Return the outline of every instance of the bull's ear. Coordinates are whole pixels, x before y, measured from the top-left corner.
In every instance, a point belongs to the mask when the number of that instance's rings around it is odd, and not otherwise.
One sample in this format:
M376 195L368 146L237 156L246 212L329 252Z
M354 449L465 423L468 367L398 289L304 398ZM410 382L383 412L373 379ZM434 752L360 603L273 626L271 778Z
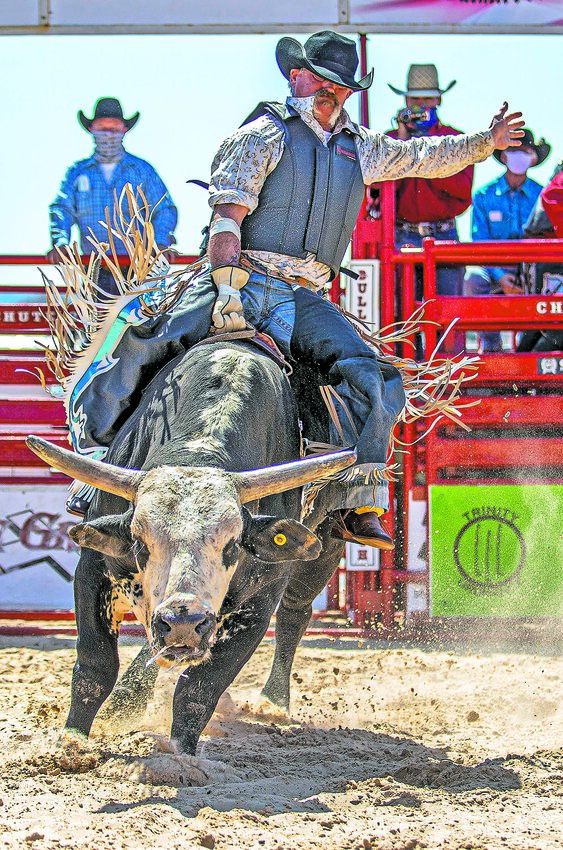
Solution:
M252 516L246 511L242 542L243 546L253 555L264 562L276 562L292 560L314 560L321 554L322 544L316 535L299 522L295 520L271 516Z
M69 531L71 538L80 546L98 551L113 558L125 558L130 556L133 543L130 531L130 527L133 511L129 510L125 514L105 516L89 522L75 525Z

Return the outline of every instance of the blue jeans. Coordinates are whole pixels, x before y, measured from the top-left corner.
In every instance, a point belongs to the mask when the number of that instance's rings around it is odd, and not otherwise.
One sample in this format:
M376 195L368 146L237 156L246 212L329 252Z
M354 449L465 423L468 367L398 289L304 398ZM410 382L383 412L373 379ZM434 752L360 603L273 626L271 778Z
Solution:
M461 296L463 290L464 270L461 266L441 266L436 269L436 291L438 295L453 296ZM408 232L397 228L395 235L396 247L400 248L406 245L421 248L425 237L415 232ZM441 348L444 353L459 353L465 349L465 333L453 330ZM423 271L419 265L415 271L415 299L421 302L424 298ZM448 241L459 241L458 230L454 227L447 231L434 234L434 239ZM424 356L421 335L416 336L416 360L422 360Z
M464 271L463 267L456 266L452 267L442 267L436 269L436 290L438 295L461 296L463 287ZM421 248L425 237L415 232L409 232L397 229L395 235L396 246L400 248L406 245ZM433 238L445 241L459 241L458 230L454 227L449 230L441 233L436 233ZM415 285L415 296L418 301L423 300L423 288L422 269L417 269Z
M467 268L464 283L464 295L473 296L489 295L497 288L498 284L492 277L490 268L472 266ZM501 350L501 336L499 331L482 331L477 334L480 353L495 352Z
M365 469L384 466L386 446L375 463L373 452L382 452L382 448L376 449L375 445L392 425L389 410L400 411L403 397L401 388L390 389L387 400L381 372L385 367L359 337L346 318L327 300L310 292L304 291L301 287L254 271L240 293L245 317L259 331L270 335L286 357L317 366L328 382L332 384L352 415L357 431L351 432L346 415L336 401L336 405L344 434L348 444L357 444L358 459ZM332 487L340 490L333 507L355 507L372 504L387 511L389 498L387 482L366 484L360 476L357 481ZM337 445L340 441L338 433L331 423L330 440ZM393 384L393 376L387 375L388 380Z
M295 320L295 303L292 285L281 280L265 275L253 272L241 292L241 297L245 318L259 331L267 334L272 337L286 358L291 355L290 346Z

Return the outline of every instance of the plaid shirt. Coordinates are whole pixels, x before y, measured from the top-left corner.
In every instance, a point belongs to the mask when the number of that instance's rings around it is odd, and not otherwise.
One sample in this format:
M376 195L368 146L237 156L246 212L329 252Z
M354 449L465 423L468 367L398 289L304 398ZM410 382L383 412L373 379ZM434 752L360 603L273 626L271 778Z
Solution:
M168 247L175 243L174 231L177 221L177 211L166 187L153 167L145 161L125 152L123 158L116 165L109 184L105 178L97 161L92 157L77 162L70 167L60 187L57 197L49 207L50 219L50 233L53 246L70 244L71 227L75 223L80 229L82 253L89 254L93 249L88 237L91 229L99 241L107 241L107 229L99 223L105 220L105 208L109 209L111 219L114 206L114 192L119 196L126 183L130 183L134 189L141 188L152 211L151 220L154 227L156 243L161 247ZM118 253L122 242L116 239ZM124 211L127 216L127 209L124 205Z

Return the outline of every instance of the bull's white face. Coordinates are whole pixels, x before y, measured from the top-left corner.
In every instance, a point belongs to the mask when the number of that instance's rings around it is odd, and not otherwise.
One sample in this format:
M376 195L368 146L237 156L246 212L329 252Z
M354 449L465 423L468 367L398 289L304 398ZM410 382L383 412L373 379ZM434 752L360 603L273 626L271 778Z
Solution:
M159 664L169 666L179 660L198 662L204 660L213 642L218 614L237 565L243 524L236 488L228 474L216 468L191 469L166 467L146 473L138 490L131 529L141 569L140 579L143 589L145 625Z

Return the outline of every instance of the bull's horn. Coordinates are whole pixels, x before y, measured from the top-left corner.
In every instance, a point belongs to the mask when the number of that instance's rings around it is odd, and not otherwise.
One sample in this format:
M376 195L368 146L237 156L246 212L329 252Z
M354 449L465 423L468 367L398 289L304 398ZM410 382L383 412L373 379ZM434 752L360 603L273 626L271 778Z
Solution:
M35 436L31 435L26 440L27 446L48 464L69 476L96 488L125 498L130 501L134 500L141 476L140 472L115 466L77 454Z
M346 468L356 461L356 453L352 448L342 451L255 470L233 473L239 491L241 503L249 502L260 498L300 487Z

